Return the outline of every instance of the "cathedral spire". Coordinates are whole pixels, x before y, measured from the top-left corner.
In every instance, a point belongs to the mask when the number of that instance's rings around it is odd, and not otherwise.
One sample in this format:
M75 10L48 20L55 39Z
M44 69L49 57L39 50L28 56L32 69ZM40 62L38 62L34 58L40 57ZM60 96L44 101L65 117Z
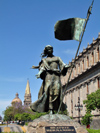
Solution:
M31 100L31 94L30 90L29 79L27 79L27 83L25 93L24 100L24 104L25 106L29 106L30 105L32 101Z
M25 93L26 94L30 94L30 89L29 80L28 78L27 83Z

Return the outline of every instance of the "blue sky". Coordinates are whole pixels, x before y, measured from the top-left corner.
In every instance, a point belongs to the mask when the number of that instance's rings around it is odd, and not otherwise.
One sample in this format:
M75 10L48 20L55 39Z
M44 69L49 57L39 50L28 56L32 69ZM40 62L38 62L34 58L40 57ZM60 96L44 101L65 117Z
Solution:
M37 99L38 92L41 85L42 79L36 79L35 75L39 72L36 70L30 69L32 65L38 65L41 59L40 55L43 51L43 50L46 45L52 45L54 48L54 55L59 56L67 64L75 57L75 53L79 44L78 41L73 40L65 41L60 41L54 38L54 26L57 21L60 20L76 17L82 18L86 18L88 8L93 0L76 0L78 1L72 0L0 0L0 116L2 113L15 97L15 93L19 93L19 98L24 102L24 96L27 82L27 78L29 78L30 86L32 97L32 103ZM99 15L100 9L100 0L95 0L92 11L92 15L91 15L86 28L82 43L80 49L81 53L82 49L87 47L87 43L92 43L93 37L96 39L100 30L100 19Z

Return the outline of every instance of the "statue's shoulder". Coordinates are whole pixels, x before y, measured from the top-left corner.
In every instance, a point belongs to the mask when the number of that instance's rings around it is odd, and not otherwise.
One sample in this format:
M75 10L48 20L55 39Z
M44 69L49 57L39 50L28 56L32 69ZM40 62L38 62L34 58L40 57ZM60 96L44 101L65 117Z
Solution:
M59 60L60 58L61 57L55 56L53 56L53 58Z
M44 64L47 63L47 59L45 58L43 58L40 63L40 64Z
M42 58L40 62L38 63L41 63L47 60L45 59L47 58Z
M44 58L40 61L42 62L46 62L46 58Z
M58 61L62 59L61 58L57 56L56 57Z

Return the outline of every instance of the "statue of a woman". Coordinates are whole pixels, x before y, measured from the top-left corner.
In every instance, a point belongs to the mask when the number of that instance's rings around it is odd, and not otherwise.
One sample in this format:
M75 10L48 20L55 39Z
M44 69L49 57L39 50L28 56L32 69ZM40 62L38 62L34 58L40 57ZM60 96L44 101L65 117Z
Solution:
M37 76L37 78L41 78L43 81L43 82L38 95L38 100L30 105L30 106L33 111L40 112L46 112L50 111L52 113L54 111L58 111L59 106L62 96L62 88L60 79L61 73L62 75L66 74L67 70L69 66L64 64L60 57L57 57L53 55L53 47L51 45L47 45L45 48L43 53L42 54L42 59L40 63L39 62L39 66L35 67L36 66L32 66L32 68L37 68L39 69L39 73L35 76Z

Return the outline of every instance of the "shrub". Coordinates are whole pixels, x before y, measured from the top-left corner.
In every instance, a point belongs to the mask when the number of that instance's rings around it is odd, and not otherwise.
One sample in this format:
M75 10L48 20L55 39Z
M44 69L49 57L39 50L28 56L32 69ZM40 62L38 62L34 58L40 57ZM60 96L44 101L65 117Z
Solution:
M84 117L83 117L81 121L83 125L89 125L90 124L92 120L92 116L91 113L87 112Z

